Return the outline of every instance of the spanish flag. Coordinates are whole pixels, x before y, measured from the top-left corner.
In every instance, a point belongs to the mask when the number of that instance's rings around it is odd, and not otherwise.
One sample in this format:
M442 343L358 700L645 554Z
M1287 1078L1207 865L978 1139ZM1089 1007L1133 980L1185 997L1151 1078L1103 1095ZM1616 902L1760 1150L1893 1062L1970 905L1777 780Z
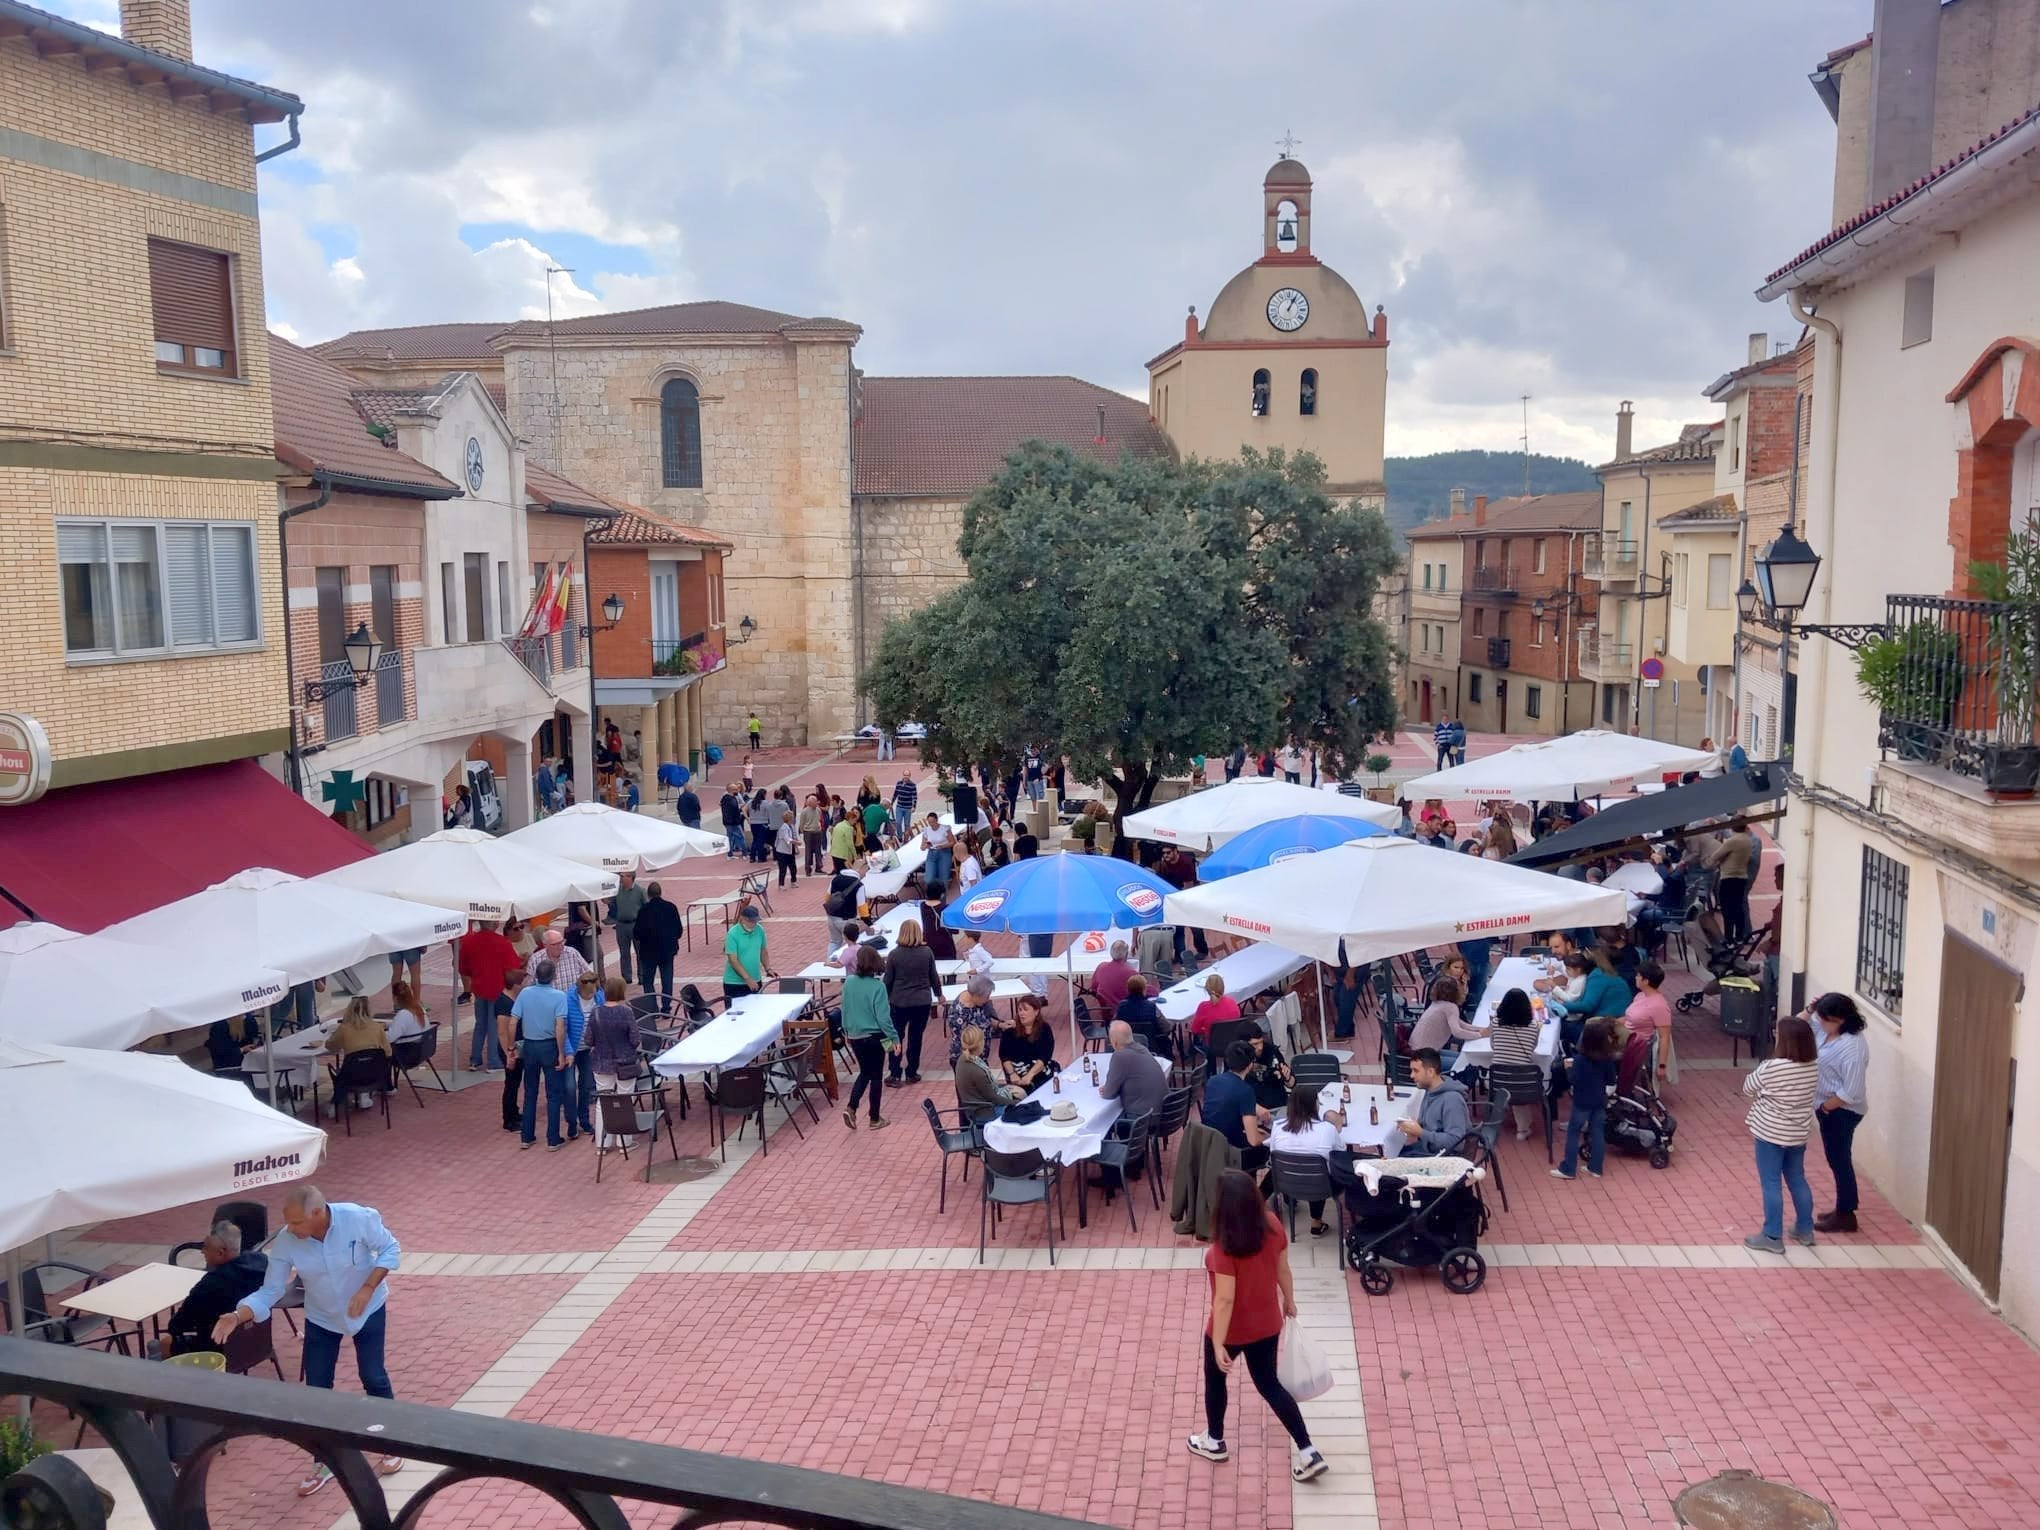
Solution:
M546 629L548 633L558 634L565 625L570 611L574 580L574 570L571 562L562 562L558 566L552 594L552 603L548 615Z
M558 565L547 563L539 579L532 605L518 631L519 638L529 638L547 634L554 629L549 624L556 595L555 588L558 576Z

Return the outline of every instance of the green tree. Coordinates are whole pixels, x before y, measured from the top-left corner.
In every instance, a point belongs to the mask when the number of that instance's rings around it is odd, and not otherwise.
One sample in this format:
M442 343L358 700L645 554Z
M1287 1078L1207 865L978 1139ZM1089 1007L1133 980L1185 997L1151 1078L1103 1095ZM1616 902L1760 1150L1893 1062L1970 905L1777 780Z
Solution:
M939 765L1008 767L1030 742L1067 755L1079 776L1100 778L1114 794L1115 824L1149 802L1159 776L1240 743L1271 744L1292 735L1323 750L1329 768L1342 775L1394 721L1389 638L1370 612L1375 587L1397 559L1380 515L1335 504L1324 492L1322 466L1312 457L1248 451L1236 463L1102 462L1031 441L966 505L959 543L967 582L884 632L864 684L884 725L915 718L932 725L928 753Z

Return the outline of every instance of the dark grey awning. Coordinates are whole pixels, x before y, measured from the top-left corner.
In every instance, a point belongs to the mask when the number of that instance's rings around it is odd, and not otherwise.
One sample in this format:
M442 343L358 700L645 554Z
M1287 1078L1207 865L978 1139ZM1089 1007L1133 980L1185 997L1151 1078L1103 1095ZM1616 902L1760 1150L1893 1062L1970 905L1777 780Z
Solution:
M1513 864L1535 867L1567 860L1628 841L1697 825L1722 824L1735 815L1784 796L1785 770L1774 761L1617 803L1560 832L1538 840L1509 858Z

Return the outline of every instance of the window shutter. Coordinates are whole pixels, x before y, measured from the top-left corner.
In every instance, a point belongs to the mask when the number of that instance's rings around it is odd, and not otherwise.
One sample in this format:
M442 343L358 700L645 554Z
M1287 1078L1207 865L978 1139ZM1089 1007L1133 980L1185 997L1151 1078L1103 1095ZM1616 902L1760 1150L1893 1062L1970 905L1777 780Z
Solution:
M252 528L214 527L211 531L211 568L217 642L226 643L253 641L257 635Z
M227 372L235 372L235 343L229 257L224 253L151 238L148 248L155 339L185 346L217 349L227 353Z
M142 562L153 563L155 558L154 528L146 526L128 526L116 525L111 530L113 559L117 562Z
M60 524L57 529L57 543L60 562L77 563L103 563L107 557L106 529L100 524Z
M165 561L172 646L209 646L214 641L212 629L212 602L206 526L172 525L165 527Z

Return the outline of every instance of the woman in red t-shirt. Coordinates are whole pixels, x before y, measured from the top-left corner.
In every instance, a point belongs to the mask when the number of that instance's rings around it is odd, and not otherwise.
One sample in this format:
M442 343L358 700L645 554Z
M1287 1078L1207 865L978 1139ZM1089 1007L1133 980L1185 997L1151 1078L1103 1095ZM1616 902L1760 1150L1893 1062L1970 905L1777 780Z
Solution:
M1327 1463L1311 1442L1297 1404L1277 1377L1277 1354L1284 1316L1296 1316L1293 1281L1286 1253L1287 1239L1250 1176L1241 1170L1225 1170L1220 1177L1215 1218L1216 1237L1204 1260L1211 1279L1212 1309L1203 1338L1206 1432L1188 1437L1190 1452L1218 1463L1230 1458L1223 1431L1228 1401L1227 1379L1234 1360L1244 1353L1251 1382L1293 1438L1292 1478L1304 1482L1327 1471Z

